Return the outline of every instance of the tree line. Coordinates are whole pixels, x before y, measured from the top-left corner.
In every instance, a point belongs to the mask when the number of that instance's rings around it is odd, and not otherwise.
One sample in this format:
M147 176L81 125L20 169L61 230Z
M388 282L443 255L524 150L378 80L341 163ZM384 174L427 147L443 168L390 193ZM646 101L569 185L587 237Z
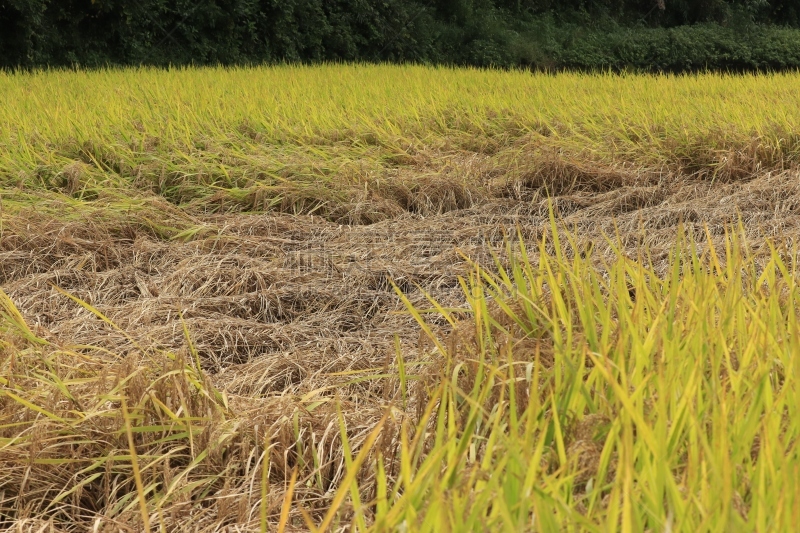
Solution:
M0 0L0 67L8 69L44 67L126 65L249 64L329 61L406 62L545 69L589 69L682 71L703 69L746 70L800 68L800 0Z

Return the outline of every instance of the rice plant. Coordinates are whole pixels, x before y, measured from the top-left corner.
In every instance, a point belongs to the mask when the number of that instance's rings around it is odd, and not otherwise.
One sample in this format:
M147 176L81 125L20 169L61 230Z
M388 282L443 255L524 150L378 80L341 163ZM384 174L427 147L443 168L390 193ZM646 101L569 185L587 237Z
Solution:
M797 75L626 76L503 72L448 68L330 65L216 69L55 71L0 75L0 257L0 527L20 531L771 531L794 530L800 521L798 495L797 275L800 185L797 179Z
M304 405L329 411L332 443L306 442L301 429L312 413L280 414L279 399L232 399L213 387L193 358L183 360L168 353L124 359L50 346L29 329L12 303L4 297L3 398L4 518L9 524L50 515L63 524L103 522L173 529L188 519L209 531L232 519L255 530L266 524L326 529L437 531L663 530L788 530L795 524L798 495L797 412L797 251L773 247L756 255L733 227L721 248L699 249L691 239L681 238L673 245L666 274L657 274L646 258L620 255L608 263L572 253L575 240L554 229L538 243L509 245L511 262L488 270L478 266L461 282L471 316L456 322L452 311L436 305L432 308L456 323L446 339L434 335L421 308L407 307L434 342L426 364L409 373L399 352L387 377L391 390L378 423L361 429L342 415L341 399ZM334 444L343 459L336 468L316 462L324 446ZM304 489L320 484L332 493L320 502L302 497ZM10 487L24 487L10 500Z

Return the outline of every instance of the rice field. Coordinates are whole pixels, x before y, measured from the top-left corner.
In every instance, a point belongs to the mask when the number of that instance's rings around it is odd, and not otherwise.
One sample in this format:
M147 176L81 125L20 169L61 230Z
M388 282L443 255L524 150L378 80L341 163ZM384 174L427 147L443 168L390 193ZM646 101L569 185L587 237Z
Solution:
M800 78L797 74L668 76L547 74L406 66L331 65L214 69L0 72L0 528L11 531L792 531L800 525L800 401L798 247L800 224Z

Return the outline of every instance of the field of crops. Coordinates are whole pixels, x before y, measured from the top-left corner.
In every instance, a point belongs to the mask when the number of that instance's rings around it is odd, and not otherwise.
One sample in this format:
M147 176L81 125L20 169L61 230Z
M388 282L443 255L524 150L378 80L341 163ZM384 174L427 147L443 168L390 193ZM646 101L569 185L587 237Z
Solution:
M800 525L800 296L797 238L800 226L800 75L661 77L530 73L414 67L341 66L0 73L0 497L0 528L17 531L789 531Z

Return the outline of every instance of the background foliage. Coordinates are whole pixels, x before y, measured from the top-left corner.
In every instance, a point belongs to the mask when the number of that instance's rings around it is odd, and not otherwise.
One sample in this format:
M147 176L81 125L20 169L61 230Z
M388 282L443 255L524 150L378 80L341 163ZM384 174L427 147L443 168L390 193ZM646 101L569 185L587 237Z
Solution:
M726 70L779 69L800 67L800 30L800 2L794 0L355 0L0 0L0 67L97 66L112 64L176 65L338 61L387 61L510 67L604 69L633 69L678 71L712 68Z

